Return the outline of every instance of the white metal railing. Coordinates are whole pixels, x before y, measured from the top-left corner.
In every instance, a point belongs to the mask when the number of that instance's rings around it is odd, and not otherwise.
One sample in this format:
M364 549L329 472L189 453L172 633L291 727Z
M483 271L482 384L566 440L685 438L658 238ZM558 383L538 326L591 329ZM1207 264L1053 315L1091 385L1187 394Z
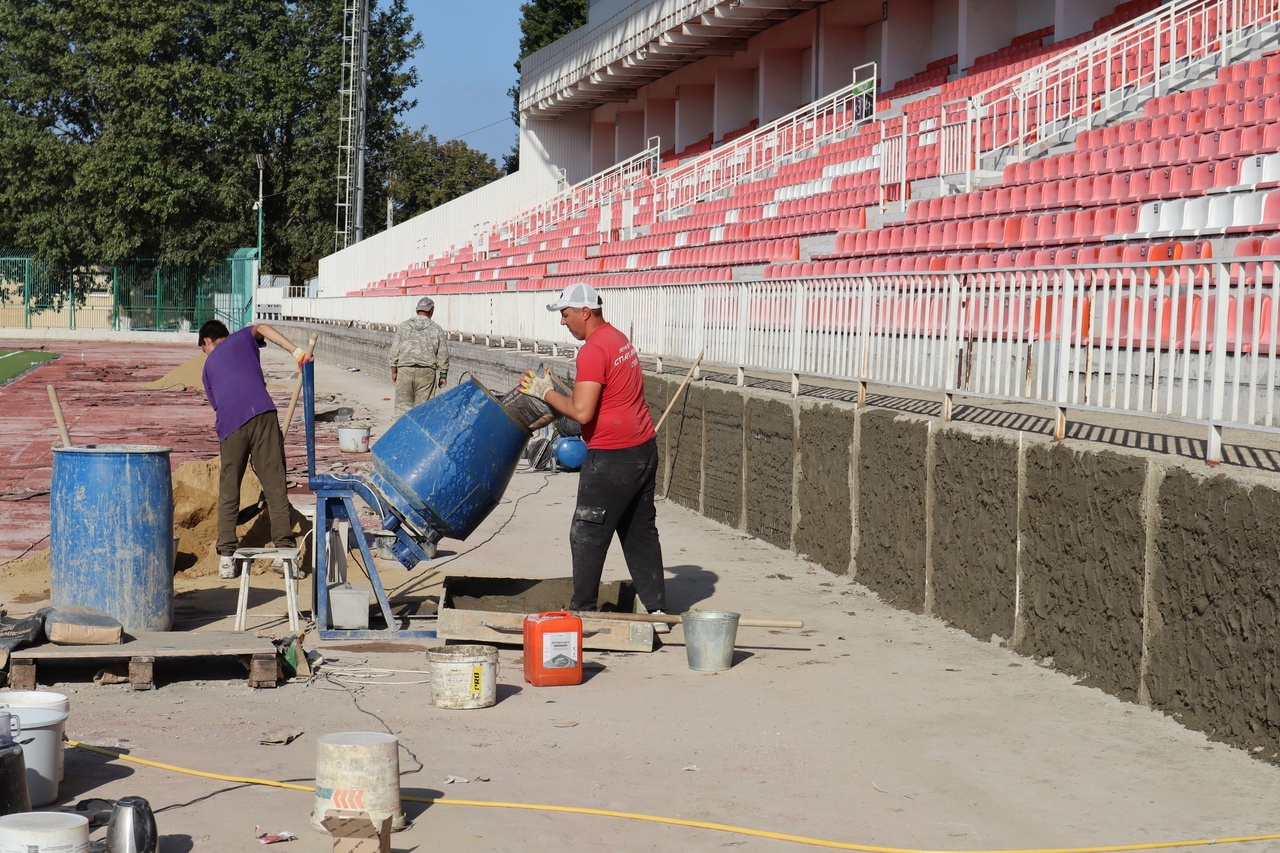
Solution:
M654 204L659 215L677 210L778 165L781 160L813 149L875 119L876 63L868 63L854 69L852 84L679 166L660 173L655 181Z
M971 189L974 171L999 169L1007 156L1020 160L1114 115L1116 110L1164 93L1178 80L1197 78L1208 69L1235 61L1256 43L1262 32L1273 34L1280 23L1279 0L1186 0L1161 6L1080 45L1055 54L1027 70L1003 80L974 95L941 105L941 140L937 165L938 175L963 177L966 189Z
M606 318L628 333L642 354L690 361L702 352L707 365L790 374L795 388L802 376L894 386L941 394L946 413L955 395L1053 406L1063 433L1067 409L1082 409L1160 417L1208 426L1208 460L1221 460L1223 426L1280 432L1280 257L1247 260L1154 262L1139 267L1098 265L785 279L748 282L610 288L604 292ZM574 344L545 305L554 295L549 290L437 296L436 319L449 330L490 340ZM372 321L397 322L409 313L413 297L390 300L357 298L283 301L284 318L345 321L378 312Z
M658 137L652 137L645 150L602 171L570 187L564 187L552 198L527 210L493 230L497 237L518 241L544 230L570 218L581 211L598 207L643 187L658 172L660 143Z

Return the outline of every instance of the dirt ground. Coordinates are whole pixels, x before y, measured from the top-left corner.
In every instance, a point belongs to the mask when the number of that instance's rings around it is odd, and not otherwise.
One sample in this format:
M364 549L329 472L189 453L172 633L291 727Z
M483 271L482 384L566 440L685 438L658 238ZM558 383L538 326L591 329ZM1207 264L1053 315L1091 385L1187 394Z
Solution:
M839 844L958 851L1134 844L1257 835L1280 831L1280 769L1182 728L1176 721L1078 684L1051 669L926 618L890 608L855 583L663 501L659 513L672 612L696 606L733 610L751 617L806 620L804 630L741 628L732 669L712 674L690 671L678 626L652 654L587 652L582 686L534 688L523 682L519 647L501 648L497 705L479 710L441 710L431 704L425 653L434 641L329 643L307 636L306 647L324 656L317 675L265 690L250 690L239 666L202 660L157 666L157 690L93 685L94 667L40 665L41 686L70 696L69 737L152 761L210 773L309 784L315 779L317 738L342 731L392 732L400 739L400 792L440 803L404 803L411 826L391 838L394 851L818 849L771 833ZM144 795L156 811L163 852L260 850L254 832L290 830L299 836L283 850L329 852L331 840L309 827L313 793L207 779L70 749L59 803ZM393 598L432 599L446 575L551 578L569 575L566 535L577 475L520 468L496 511L467 542L442 541L438 559L411 572L379 563ZM176 589L179 630L230 630L237 582L180 572ZM389 381L319 365L318 390L370 413L375 441L391 415ZM283 594L274 574L255 575L251 629L282 633ZM0 575L0 606L26 613L43 603L48 578ZM632 818L525 807L554 806L628 813ZM625 580L625 565L615 551L604 579ZM745 827L749 835L666 820ZM1278 851L1280 842L1263 840L1240 849Z

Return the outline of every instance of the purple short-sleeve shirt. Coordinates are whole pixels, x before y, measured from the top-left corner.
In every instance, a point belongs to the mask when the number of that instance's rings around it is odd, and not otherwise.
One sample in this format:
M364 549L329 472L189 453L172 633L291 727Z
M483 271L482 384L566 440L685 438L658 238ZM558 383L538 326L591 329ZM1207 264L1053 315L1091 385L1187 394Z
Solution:
M266 388L260 360L259 350L266 344L253 336L253 327L250 326L233 333L221 342L208 354L203 371L202 378L207 397L215 413L215 428L219 441L223 441L237 429L258 415L276 408Z

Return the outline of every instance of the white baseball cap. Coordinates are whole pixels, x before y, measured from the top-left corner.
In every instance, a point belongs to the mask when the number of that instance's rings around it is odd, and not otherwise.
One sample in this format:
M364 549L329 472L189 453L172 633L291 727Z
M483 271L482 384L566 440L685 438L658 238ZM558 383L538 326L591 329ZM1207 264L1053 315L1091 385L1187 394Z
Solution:
M547 311L558 312L566 308L588 308L596 311L603 306L596 290L590 285L584 282L579 282L566 287L557 300L547 305Z

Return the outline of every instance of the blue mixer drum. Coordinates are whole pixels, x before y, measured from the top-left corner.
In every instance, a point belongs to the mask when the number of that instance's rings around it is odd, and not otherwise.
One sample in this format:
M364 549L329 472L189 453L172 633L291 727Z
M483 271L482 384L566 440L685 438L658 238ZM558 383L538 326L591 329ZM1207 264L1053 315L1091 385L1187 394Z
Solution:
M472 378L408 411L371 447L373 466L368 479L375 490L394 505L400 504L423 517L439 534L464 540L497 505L517 466L530 432L507 412L494 395Z

